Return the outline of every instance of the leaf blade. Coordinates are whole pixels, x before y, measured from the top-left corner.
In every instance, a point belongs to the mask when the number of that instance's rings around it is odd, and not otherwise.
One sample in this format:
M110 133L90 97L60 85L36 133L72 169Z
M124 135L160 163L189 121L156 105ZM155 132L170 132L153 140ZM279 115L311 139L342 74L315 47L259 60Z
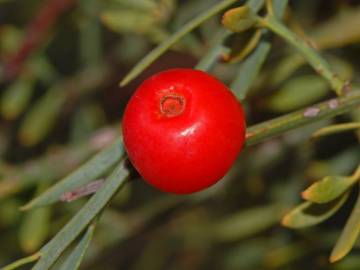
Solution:
M123 160L108 178L103 186L95 195L91 197L81 210L58 232L53 239L49 242L40 250L41 256L40 260L34 265L33 270L40 270L49 269L61 254L102 210L121 186L125 183L128 176L128 172L125 167Z
M356 180L350 177L336 176L326 176L321 180L316 182L304 191L302 193L302 197L307 200L316 203L326 203L331 201L335 199L342 194L354 184Z
M67 270L71 269L74 270L79 269L81 263L83 259L87 249L93 237L95 226L94 224L91 224L85 234L77 245L61 266L62 267L58 270Z
M332 204L330 206L325 212L318 215L312 215L305 212L312 207L317 206L310 202L305 202L296 207L289 213L284 216L281 222L283 226L295 229L303 228L315 225L325 220L334 214L345 202L349 195L349 193L346 193L339 199Z
M69 191L78 187L86 184L96 179L107 170L117 162L119 161L124 152L123 145L120 138L115 140L111 145L101 151L97 154L91 159L69 175L50 188L39 196L35 198L28 203L22 207L22 210L28 210L35 207L43 206L51 204L57 202L60 198L63 193Z
M358 195L358 198L348 220L342 232L331 253L330 258L330 262L335 262L343 258L351 250L357 239L360 232L360 217L359 213L360 209L360 195Z
M322 128L316 131L312 136L314 138L333 134L342 132L356 129L360 129L360 122L351 122L353 123L348 123L332 125Z

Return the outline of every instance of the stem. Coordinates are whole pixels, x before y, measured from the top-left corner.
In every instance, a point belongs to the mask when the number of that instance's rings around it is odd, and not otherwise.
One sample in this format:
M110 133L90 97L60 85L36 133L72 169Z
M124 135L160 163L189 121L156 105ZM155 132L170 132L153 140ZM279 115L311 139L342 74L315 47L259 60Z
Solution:
M20 267L24 265L35 261L39 259L41 255L39 252L37 253L36 253L27 257L20 259L8 265L3 268L0 269L4 270L12 270Z
M260 25L267 28L281 37L296 48L303 56L316 71L318 73L324 77L329 83L334 91L339 95L343 95L345 90L348 88L348 84L339 78L330 68L327 62L320 56L318 52L314 49L305 41L297 36L278 20L273 16L268 16L264 19L258 18Z
M266 8L269 15L273 16L274 14L272 0L266 0Z
M354 107L360 105L360 90L349 92L346 96L333 99L308 107L268 121L249 127L246 134L246 142L247 146L255 144L274 136L279 135L287 131L309 124L319 121L326 118L330 118L349 111Z

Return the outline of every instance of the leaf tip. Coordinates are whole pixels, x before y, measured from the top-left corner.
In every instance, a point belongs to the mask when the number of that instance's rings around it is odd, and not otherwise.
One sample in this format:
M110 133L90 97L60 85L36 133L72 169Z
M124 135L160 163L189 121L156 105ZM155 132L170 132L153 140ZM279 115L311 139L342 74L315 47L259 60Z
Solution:
M310 198L310 194L309 189L307 189L302 192L301 193L301 197L305 200L309 200Z
M126 77L125 78L121 80L118 84L119 87L123 87L127 84Z
M20 207L19 208L20 211L27 211L31 209L32 207L33 209L33 204L31 200L30 202L29 202L24 205Z
M281 220L281 225L287 227L291 227L290 222L291 224L289 214L286 214Z
M338 261L344 257L345 255L346 254L338 253L332 253L329 258L330 263L334 263Z

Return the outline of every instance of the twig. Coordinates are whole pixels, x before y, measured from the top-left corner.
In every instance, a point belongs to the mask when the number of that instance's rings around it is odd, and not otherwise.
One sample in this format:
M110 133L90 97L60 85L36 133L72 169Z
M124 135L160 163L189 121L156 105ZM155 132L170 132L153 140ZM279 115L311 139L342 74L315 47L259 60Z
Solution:
M343 97L332 99L285 115L250 127L247 131L246 136L246 145L253 145L274 136L279 135L287 131L309 124L319 121L326 118L330 118L349 111L356 106L360 106L360 90L355 90Z

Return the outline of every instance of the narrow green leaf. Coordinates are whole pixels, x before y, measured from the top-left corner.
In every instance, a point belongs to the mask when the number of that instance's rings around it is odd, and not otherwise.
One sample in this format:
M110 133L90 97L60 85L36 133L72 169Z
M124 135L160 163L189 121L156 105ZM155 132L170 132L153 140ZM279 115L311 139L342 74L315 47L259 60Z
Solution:
M360 23L360 7L348 7L347 9L343 9L334 16L317 27L310 33L310 38L314 40L317 46L322 49L342 47L343 46L359 42L360 36L360 29L358 26Z
M119 161L122 156L124 152L123 145L120 137L109 146L101 151L91 159L83 165L76 170L43 193L39 196L29 202L29 203L22 207L22 210L28 210L32 208L47 205L59 201L61 195L65 192L67 192L84 185L100 177L108 170Z
M0 269L3 270L12 270L20 267L24 265L35 261L39 259L40 257L40 252L36 253L27 257L20 259Z
M250 9L255 13L256 13L261 9L264 4L264 0L250 0L246 2L246 5L249 6Z
M20 245L26 253L32 253L40 248L43 244L48 235L50 226L50 219L51 211L50 207L43 207L45 208L35 209L25 214L24 219L21 225L19 233L19 237ZM44 182L38 184L36 194L39 194L44 191L44 189L48 187L48 183Z
M34 80L26 78L20 78L14 82L7 88L5 90L2 97L1 102L1 107L0 105L2 115L6 118L11 120L17 118L24 110L28 104L30 100L33 90Z
M331 202L327 204L323 204L319 205L311 202L305 202L296 207L291 212L284 216L282 220L282 224L287 227L297 229L312 226L322 222L332 216L345 202L349 195L349 193L346 193L338 199Z
M285 13L286 6L288 5L288 0L272 0L274 15L279 19L281 19L282 18L284 13Z
M356 129L360 129L360 122L354 122L352 123L338 124L325 127L320 129L313 134L312 137L316 137L325 136L329 135L343 132Z
M327 94L329 89L326 80L319 76L315 75L304 75L298 77L292 78L268 100L268 108L274 111L279 112L284 112L294 110L313 103L317 101Z
M274 68L271 75L270 82L273 85L277 85L279 84L291 76L295 71L306 63L306 61L301 55L294 53L285 57L281 60L277 64Z
M238 70L234 80L231 84L230 87L234 92L237 97L241 100L245 98L248 91L258 75L259 72L266 59L271 47L270 43L266 39L262 39L256 49L248 57L242 64Z
M302 197L307 200L311 202L318 203L327 203L335 199L341 195L347 190L355 183L356 179L350 177L340 176L327 176L319 181L313 184L302 193Z
M153 62L160 56L180 39L185 35L194 29L202 23L216 14L230 5L236 2L236 0L223 0L223 1L203 12L187 23L180 29L172 35L166 40L158 46L147 55L139 62L132 69L125 77L120 83L120 86L124 86L132 80L137 76Z
M26 253L30 253L35 251L39 249L48 235L49 230L50 208L48 207L43 207L45 208L35 209L25 214L25 219L20 229L19 236L20 244L22 248Z
M54 125L62 107L66 99L66 93L64 89L60 89L57 87L53 88L49 89L47 93L33 105L32 109L28 112L25 118L20 127L19 133L19 137L22 143L27 146L32 146L38 143L46 137Z
M79 269L81 263L84 257L86 251L93 237L95 226L94 224L93 224L89 226L89 227L79 243L77 245L61 266L59 270L75 270Z
M358 195L358 199L346 224L336 244L331 253L330 258L330 262L335 262L341 259L351 250L357 239L360 231L360 195Z
M230 32L225 30L221 29L219 33L217 33L217 34L212 42L210 49L208 51L202 58L194 68L200 70L205 71L209 71L219 58L227 49L223 44L224 40L230 35Z
M49 269L62 253L76 238L88 225L103 209L108 203L121 186L125 184L128 176L128 172L125 168L124 161L119 164L108 178L102 188L96 193L89 200L83 207L65 226L62 230L55 235L40 251L41 257L32 270L42 270Z
M268 228L279 222L282 214L282 208L277 205L270 205L268 206L258 207L244 211L242 211L222 220L214 226L214 233L216 238L222 241L231 241L236 240L255 234Z
M107 10L102 12L100 16L101 16L101 20L103 24L111 30L115 32L122 33L129 33L133 32L138 33L145 33L153 27L156 22L156 18L153 14L144 11L134 10L119 9L117 10Z

